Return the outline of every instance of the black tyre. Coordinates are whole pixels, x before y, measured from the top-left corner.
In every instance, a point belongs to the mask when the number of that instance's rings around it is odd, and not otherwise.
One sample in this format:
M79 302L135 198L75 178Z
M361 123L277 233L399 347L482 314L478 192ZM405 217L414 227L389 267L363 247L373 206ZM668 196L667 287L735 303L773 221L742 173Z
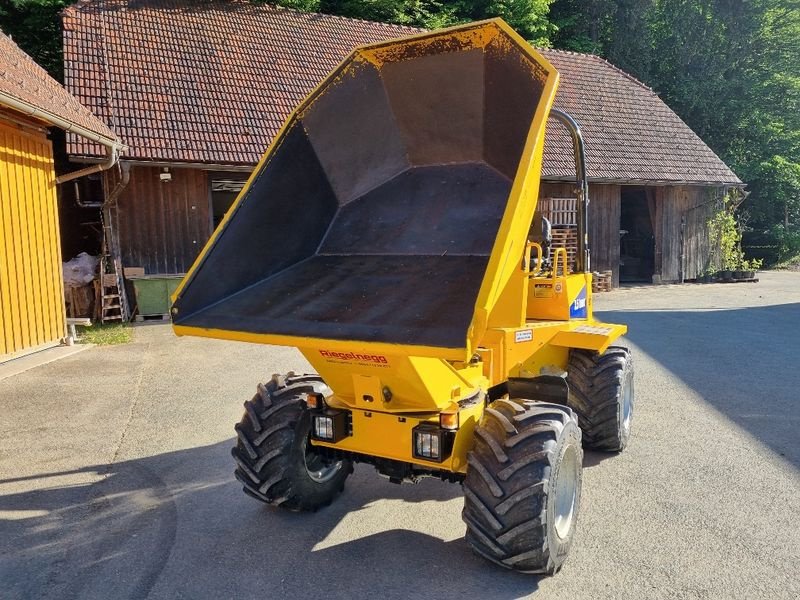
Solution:
M330 391L319 376L312 375L295 376L291 373L284 378L276 376L265 385L260 384L254 397L245 403L245 413L240 423L235 426L239 442L231 451L237 465L235 476L243 485L244 492L261 501L295 511L312 511L327 505L343 490L345 481L353 468L349 460L334 461L326 460L315 452L309 441L311 419L304 402L308 393L326 393Z
M582 458L581 435L576 416L568 407L548 403L500 399L488 406L475 432L473 447L468 456L468 467L464 483L465 503L462 516L467 525L466 540L478 554L504 567L527 573L554 573L560 569L572 544L579 510L582 475Z
M577 413L583 434L584 445L588 448L605 451L621 451L627 446L630 437L634 403L634 373L632 356L627 348L613 345L603 355L583 350L571 350L568 368L569 399L568 404Z

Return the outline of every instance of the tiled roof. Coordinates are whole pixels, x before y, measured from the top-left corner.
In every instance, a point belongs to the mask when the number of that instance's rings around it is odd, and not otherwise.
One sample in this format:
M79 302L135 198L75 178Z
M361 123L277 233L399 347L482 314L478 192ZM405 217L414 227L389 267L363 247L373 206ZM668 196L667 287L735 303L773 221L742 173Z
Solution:
M50 124L59 119L78 125L109 141L116 141L116 136L101 120L96 117L73 96L51 77L13 42L11 38L0 31L0 105L10 105L9 97L23 104L28 115L36 110L35 117ZM99 155L105 154L100 146Z
M590 177L596 180L725 183L736 184L741 182L725 163L649 88L598 56L554 50L539 50L561 74L561 80L554 105L570 114L579 122L585 141L587 166ZM551 122L547 132L543 176L549 178L574 178L574 166L571 142L566 130Z
M198 2L189 0L84 0L63 11L66 86L116 129L129 148L124 157L133 159L230 164L256 164L292 109L356 46L416 33L417 29L291 10L238 0ZM99 148L80 139L68 139L69 154L95 156Z
M134 160L242 165L255 165L289 113L355 46L415 33L416 29L319 14L301 12L239 0L195 2L188 0L83 0L63 11L66 87L116 130L129 148L124 157ZM580 122L586 139L589 174L594 180L738 183L738 178L650 89L596 56L546 50L545 54L562 74L556 105L570 112ZM568 178L574 174L570 139L555 127L548 136L543 177ZM73 156L96 156L101 152L97 146L70 135L67 149Z

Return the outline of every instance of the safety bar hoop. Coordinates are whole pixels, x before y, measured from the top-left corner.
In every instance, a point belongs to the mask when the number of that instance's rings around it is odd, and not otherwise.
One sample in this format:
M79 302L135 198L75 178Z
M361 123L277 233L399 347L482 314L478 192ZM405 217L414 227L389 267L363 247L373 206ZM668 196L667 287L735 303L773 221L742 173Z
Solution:
M578 123L567 113L556 109L552 109L549 116L553 117L569 130L572 140L576 177L578 242L579 246L576 261L576 268L578 272L588 273L591 269L590 252L588 238L589 210L589 190L586 169L585 150L583 138Z
M568 259L567 252L565 248L555 248L555 255L553 265L552 278L554 282L558 277L558 262L559 256L563 256L562 263L562 276L566 277L569 273L568 272Z
M523 269L524 273L528 275L534 275L541 271L541 269L543 262L543 251L541 245L538 243L529 241L526 246ZM531 266L531 250L536 249L536 271L532 271Z

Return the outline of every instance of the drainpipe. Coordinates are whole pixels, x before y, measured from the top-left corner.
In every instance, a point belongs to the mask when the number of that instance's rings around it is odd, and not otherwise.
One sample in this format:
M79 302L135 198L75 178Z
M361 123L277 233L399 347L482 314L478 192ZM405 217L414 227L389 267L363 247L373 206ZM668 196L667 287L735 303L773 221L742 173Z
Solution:
M39 108L0 91L0 103L31 117L45 121L67 132L71 132L103 145L106 149L106 160L101 163L58 177L55 183L60 184L90 174L106 170L114 166L118 160L120 151L126 147L117 139L112 139L96 133L77 124L64 119L46 110Z
M111 255L117 257L121 256L121 249L118 236L118 227L115 223L116 219L116 204L119 197L124 189L128 184L130 180L130 164L126 162L120 162L121 178L114 188L108 194L104 202L100 205L102 209L104 226L104 235L107 241L107 248Z
M121 180L117 183L115 187L109 194L105 201L105 204L110 205L114 205L118 199L123 190L128 184L130 180L130 163L126 162L120 162L121 174Z
M90 209L103 208L109 205L114 205L122 191L128 184L130 180L130 162L124 162L117 160L120 166L121 178L114 188L102 202L86 202L82 201L76 190L75 201L78 207Z
M120 146L118 143L111 143L95 140L106 146L107 154L105 162L94 165L60 176L56 178L56 184L62 184L81 177L110 169L118 162ZM78 132L73 129L73 132L78 133Z

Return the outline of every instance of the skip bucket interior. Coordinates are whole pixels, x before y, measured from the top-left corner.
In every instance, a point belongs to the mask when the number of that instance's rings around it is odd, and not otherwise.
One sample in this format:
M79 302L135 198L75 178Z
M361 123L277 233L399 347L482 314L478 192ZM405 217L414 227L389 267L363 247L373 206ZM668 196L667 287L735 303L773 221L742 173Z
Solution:
M251 178L229 216L194 267L173 307L175 325L260 334L454 348L464 347L475 304L547 74L506 36L458 36L442 34L356 50L296 111Z

